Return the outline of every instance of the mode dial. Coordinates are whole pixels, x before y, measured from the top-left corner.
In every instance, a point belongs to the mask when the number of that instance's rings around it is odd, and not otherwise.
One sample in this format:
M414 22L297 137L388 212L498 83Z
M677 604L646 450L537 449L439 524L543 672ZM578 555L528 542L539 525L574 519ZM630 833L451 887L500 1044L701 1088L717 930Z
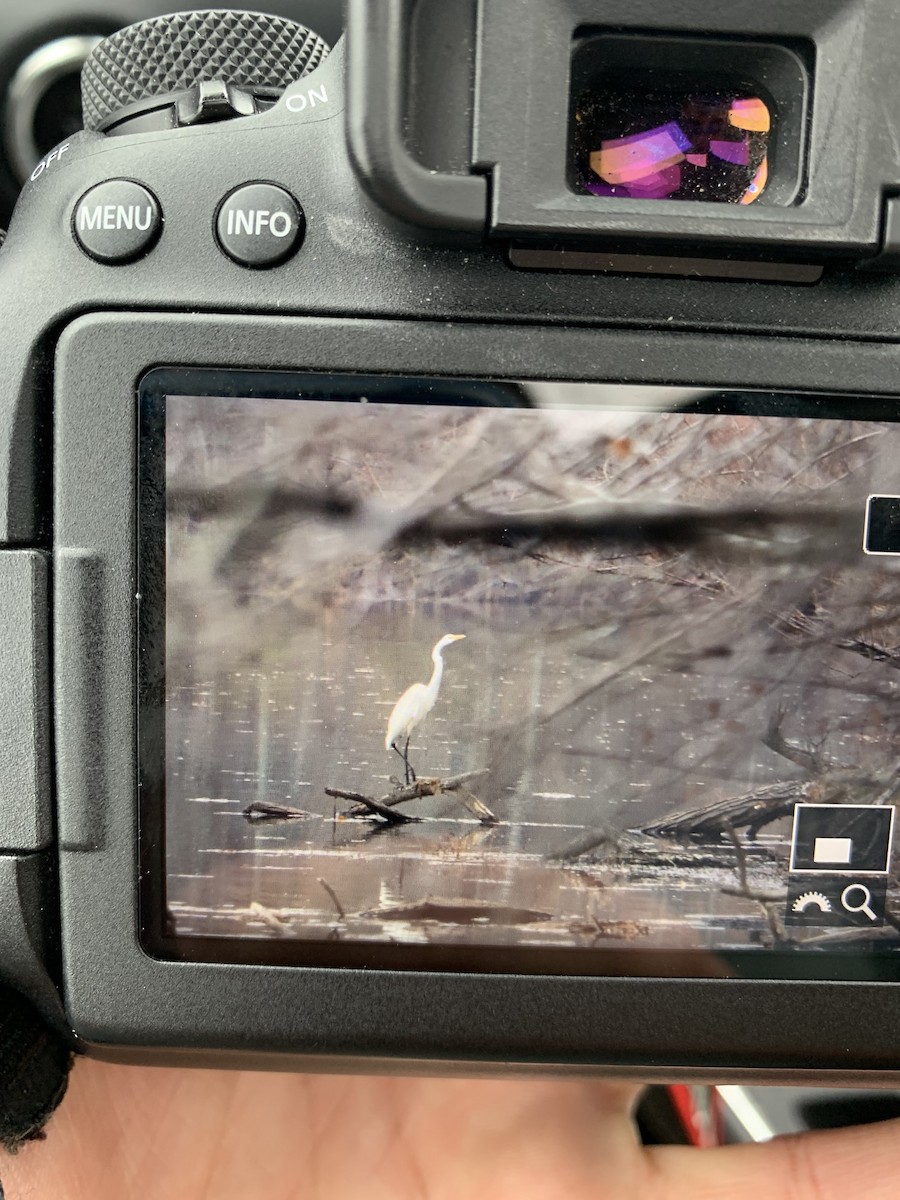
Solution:
M100 42L87 61L81 77L85 128L110 133L170 129L206 121L251 115L273 105L291 83L315 70L330 52L325 40L299 24L274 16L226 10L171 14L135 24Z

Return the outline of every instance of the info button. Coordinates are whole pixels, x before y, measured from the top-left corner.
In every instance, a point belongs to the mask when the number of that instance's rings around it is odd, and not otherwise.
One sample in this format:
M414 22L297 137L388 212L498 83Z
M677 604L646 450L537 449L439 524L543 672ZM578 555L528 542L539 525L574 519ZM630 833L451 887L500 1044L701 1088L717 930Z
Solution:
M80 246L88 256L103 264L116 265L131 262L149 251L160 235L163 219L159 203L147 188L131 180L114 179L95 186L83 196L76 206L73 221L74 234Z
M299 248L305 234L305 218L301 206L285 189L269 183L255 183L240 187L228 195L219 208L216 219L216 232L219 244L226 255L241 266L258 269L274 267L284 262Z

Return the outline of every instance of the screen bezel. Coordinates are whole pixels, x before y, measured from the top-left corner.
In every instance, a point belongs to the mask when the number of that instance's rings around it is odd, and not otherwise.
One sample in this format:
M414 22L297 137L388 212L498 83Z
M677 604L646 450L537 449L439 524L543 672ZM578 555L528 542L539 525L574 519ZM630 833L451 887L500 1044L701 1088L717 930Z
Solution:
M167 921L164 698L165 692L165 404L169 397L188 396L216 399L331 399L352 403L363 395L374 401L517 407L519 382L381 375L161 369L150 372L140 383L138 544L140 609L139 646L139 722L141 886L141 942L149 954L174 960L255 966L322 967L380 970L603 976L756 977L779 979L900 979L900 955L896 949L817 951L802 948L735 950L643 950L638 947L609 948L418 944L325 939L179 936ZM698 399L686 388L684 403L666 411L767 416L777 418L841 419L847 412L847 400L830 394L788 393L748 390L712 392ZM854 420L898 421L892 400L862 395L854 397ZM398 385L408 389L407 398L397 398Z
M322 371L415 374L425 360L436 376L590 381L602 362L607 380L645 384L822 391L845 396L850 417L862 378L870 394L896 399L896 348L893 343L598 327L495 324L109 311L79 317L60 335L55 379L53 665L63 987L68 1021L92 1053L127 1061L377 1070L472 1070L474 1062L558 1073L597 1072L645 1077L774 1081L841 1079L850 1071L860 1083L893 1082L900 1067L895 985L869 980L849 982L723 979L524 976L233 966L154 959L140 945L138 924L136 596L137 386L159 363L201 368Z

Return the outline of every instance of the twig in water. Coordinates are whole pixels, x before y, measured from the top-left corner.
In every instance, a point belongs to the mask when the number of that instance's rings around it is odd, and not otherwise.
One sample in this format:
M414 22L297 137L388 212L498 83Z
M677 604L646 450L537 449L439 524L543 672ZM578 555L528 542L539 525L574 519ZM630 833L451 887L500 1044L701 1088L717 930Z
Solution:
M460 800L467 810L477 817L482 824L498 824L498 817L471 792L465 789L459 788L455 790Z
M346 915L342 905L335 891L324 878L319 877L317 881L327 893L335 907L339 918L342 922L346 921Z

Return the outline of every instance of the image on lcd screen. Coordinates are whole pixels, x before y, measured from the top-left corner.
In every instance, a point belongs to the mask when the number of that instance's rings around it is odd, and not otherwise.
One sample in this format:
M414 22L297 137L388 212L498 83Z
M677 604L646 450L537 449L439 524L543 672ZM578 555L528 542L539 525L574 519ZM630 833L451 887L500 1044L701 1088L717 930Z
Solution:
M680 411L696 392L533 383L517 388L519 408L352 397L248 398L170 395L162 399L165 438L165 912L172 937L407 946L597 950L893 949L899 945L900 907L893 841L900 725L900 558L862 552L869 497L896 494L900 428L885 421L828 419L743 412Z

